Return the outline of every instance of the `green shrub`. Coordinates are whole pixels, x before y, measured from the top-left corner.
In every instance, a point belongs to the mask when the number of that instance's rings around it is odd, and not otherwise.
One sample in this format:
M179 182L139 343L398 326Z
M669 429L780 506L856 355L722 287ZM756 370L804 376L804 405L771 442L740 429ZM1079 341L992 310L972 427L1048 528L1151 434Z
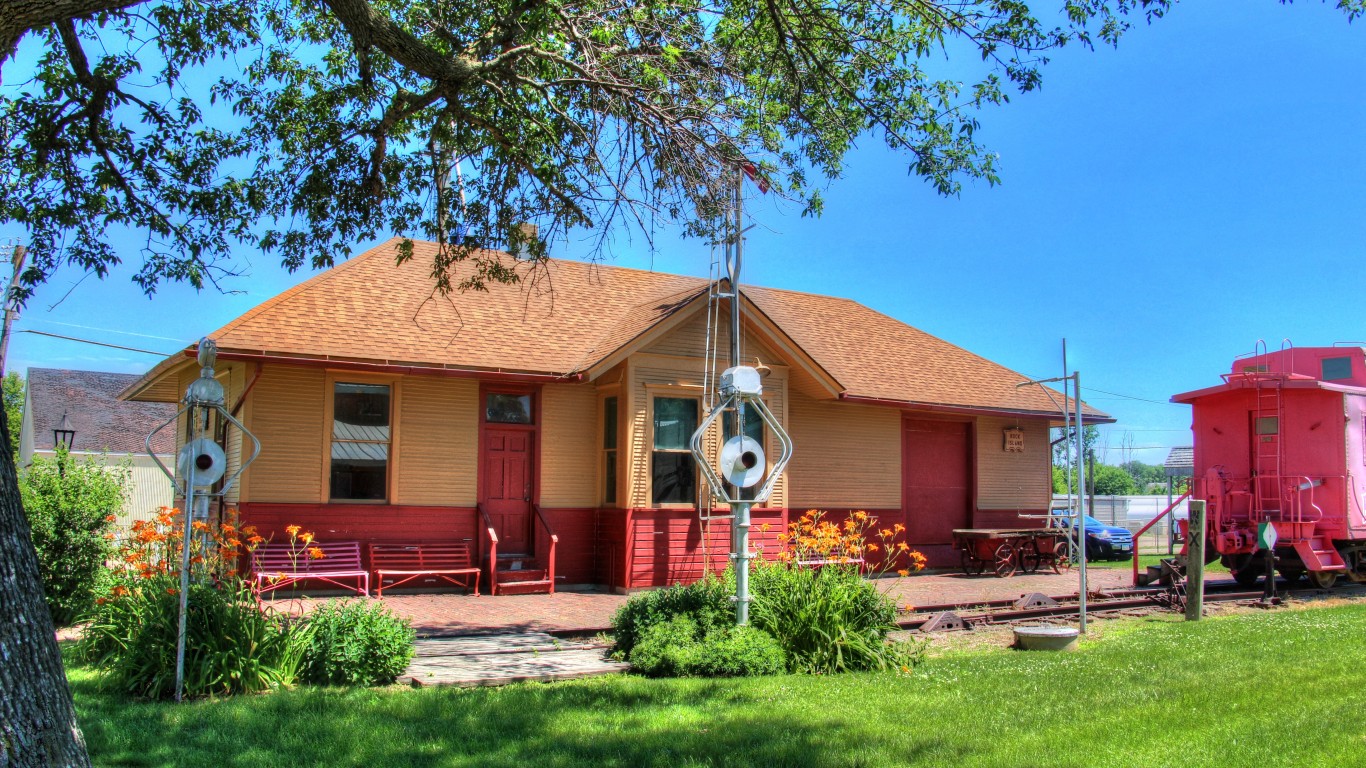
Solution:
M48 607L55 624L63 627L91 608L106 559L112 551L112 528L124 501L129 481L129 468L125 465L106 466L91 456L80 462L71 460L64 446L59 446L55 459L35 457L33 464L20 475L20 488L23 507L31 529Z
M618 658L629 659L635 646L642 639L646 630L657 624L665 623L679 616L689 617L697 624L700 632L705 633L713 629L734 624L734 576L728 572L724 578L709 577L690 585L678 585L635 595L617 610L612 620L615 643L613 651Z
M769 633L784 650L790 672L829 673L862 670L907 670L919 661L921 649L913 643L887 641L887 633L896 629L896 604L853 566L830 566L814 569L781 562L762 564L754 570L751 580L753 598L750 614L752 625Z
M302 676L305 681L318 684L351 685L381 685L391 683L405 670L414 652L415 632L407 620L399 618L378 602L345 601L329 603L312 612L307 620L312 639L304 658Z
M773 636L764 631L751 626L736 626L714 631L706 636L700 644L694 671L690 673L698 676L715 677L749 676L780 674L786 670L786 656L781 646Z
M687 616L680 615L665 621L648 625L629 655L629 660L635 670L650 677L664 677L685 676L697 663L699 644L698 637L699 631L697 622Z
M280 617L263 615L246 583L234 582L222 586L191 584L188 603L184 690L187 696L224 695L262 691L295 683L308 639L304 625L290 624ZM174 696L179 605L178 580L167 574L126 584L115 584L109 597L99 598L88 617L91 623L81 644L82 655L95 667L105 672L107 683L128 694L156 699Z
M652 677L698 676L703 677L744 676L778 674L785 670L784 654L776 640L766 633L752 627L716 627L704 633L696 621L686 616L677 616L668 621L654 624L647 628L630 655L630 662L635 670Z

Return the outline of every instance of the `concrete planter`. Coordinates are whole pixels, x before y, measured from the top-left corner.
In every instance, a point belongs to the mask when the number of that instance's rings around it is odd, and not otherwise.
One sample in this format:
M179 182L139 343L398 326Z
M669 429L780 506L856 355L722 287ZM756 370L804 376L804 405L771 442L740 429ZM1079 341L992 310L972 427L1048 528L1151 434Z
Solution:
M1073 627L1045 625L1029 625L1014 628L1015 647L1022 650L1076 651L1078 643L1079 630Z

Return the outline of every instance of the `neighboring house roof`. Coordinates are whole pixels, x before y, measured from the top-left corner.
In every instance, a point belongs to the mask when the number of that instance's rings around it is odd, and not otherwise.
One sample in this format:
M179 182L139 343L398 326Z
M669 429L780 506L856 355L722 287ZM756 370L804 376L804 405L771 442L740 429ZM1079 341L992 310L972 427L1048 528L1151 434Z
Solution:
M75 434L72 449L78 451L120 453L146 453L146 440L151 431L169 420L177 411L172 403L122 401L118 395L142 377L130 374L37 368L27 370L27 402L31 412L32 438L34 450L50 451L55 449L53 429L57 428L65 413ZM174 429L167 429L158 434L153 446L158 454L172 454L174 450Z
M413 259L395 265L395 239L374 248L267 301L208 336L216 341L221 354L558 376L602 372L594 367L619 356L653 332L705 302L708 280L582 262L554 260L519 285L488 285L488 291L435 296L429 272L436 245L415 241ZM1016 387L1028 378L850 300L760 287L741 286L742 294L776 329L786 346L796 348L822 380L830 380L830 395L916 405L1059 415L1060 407L1039 387ZM169 371L190 362L182 353L163 362L125 392L124 397L147 399L178 397L166 383ZM1102 412L1087 408L1086 413L1097 421L1113 420Z
M1194 466L1193 447L1172 447L1164 463L1168 475L1189 475L1193 473Z

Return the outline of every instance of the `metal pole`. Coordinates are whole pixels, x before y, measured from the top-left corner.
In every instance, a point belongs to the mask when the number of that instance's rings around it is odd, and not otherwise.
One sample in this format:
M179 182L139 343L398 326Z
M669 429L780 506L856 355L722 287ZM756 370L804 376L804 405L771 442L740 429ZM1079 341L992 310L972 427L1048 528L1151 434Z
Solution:
M742 263L742 218L741 173L737 170L736 175L733 216L733 229L731 234L733 263L730 273L731 283L730 362L731 367L740 366L740 300L739 281Z
M750 554L748 550L749 529L751 522L751 502L741 501L733 503L734 515L733 528L736 556L736 590L737 594L736 613L737 626L746 626L749 622L749 566Z
M1187 583L1186 588L1187 598L1185 615L1186 621L1197 621L1201 618L1203 607L1205 551L1206 501L1191 499L1188 503L1188 542Z
M193 532L192 519L195 497L194 487L195 461L186 461L185 509L183 510L184 522L180 579L179 610L177 636L175 698L178 703L183 700L184 671L184 660L186 648L190 554ZM191 408L187 414L187 431L192 436L196 431L195 422L197 409Z
M732 501L731 505L732 511L732 549L736 572L736 625L743 626L748 624L749 592L749 565L750 555L748 547L751 509L752 503L748 501ZM734 200L731 242L733 260L731 265L730 364L732 368L740 366L740 291L739 282L742 264L742 194L743 174L737 169L735 176ZM743 417L745 408L743 401L735 400L734 423L737 435L744 435ZM742 493L737 486L736 495Z
M1087 627L1087 597L1088 593L1085 520L1086 510L1085 494L1078 492L1078 498L1076 523L1073 529L1076 539L1077 557L1079 568L1079 609L1080 633L1085 635ZM1080 376L1079 370L1073 374L1074 401L1076 410L1078 471L1079 484L1083 475L1086 461L1083 442L1083 424Z
M1066 398L1066 381L1069 377L1067 365L1067 357L1066 340L1065 337L1062 341L1062 354L1063 374L1061 379L1064 383L1064 402L1063 406L1064 420L1064 437L1065 485L1069 514L1073 508L1071 471L1072 467L1072 449L1071 440L1067 437L1071 429L1071 410L1067 407Z
M13 275L6 289L3 302L4 313L3 326L0 330L0 376L3 376L4 372L8 344L11 336L11 327L17 313L14 308L13 291L23 267L26 256L26 248L21 245L15 245L12 254ZM15 435L10 439L17 440L19 436Z

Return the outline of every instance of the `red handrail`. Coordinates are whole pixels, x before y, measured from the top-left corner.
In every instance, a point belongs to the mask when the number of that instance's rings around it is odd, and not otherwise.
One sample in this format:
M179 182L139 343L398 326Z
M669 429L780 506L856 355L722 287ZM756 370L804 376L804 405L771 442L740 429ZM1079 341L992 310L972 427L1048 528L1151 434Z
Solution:
M477 506L477 510L483 521L489 542L488 556L489 570L488 582L490 595L497 595L497 545L499 540L491 521L481 504Z
M1191 496L1192 489L1188 489L1178 497L1165 509L1137 531L1133 536L1134 546L1132 560L1132 571L1133 585L1138 587L1139 548L1141 535L1163 518L1171 514L1180 503Z
M544 529L549 539L549 545L546 564L547 568L547 578L549 582L549 592L553 594L555 590L555 552L559 537L553 533L539 506L532 503L532 509L536 518Z

